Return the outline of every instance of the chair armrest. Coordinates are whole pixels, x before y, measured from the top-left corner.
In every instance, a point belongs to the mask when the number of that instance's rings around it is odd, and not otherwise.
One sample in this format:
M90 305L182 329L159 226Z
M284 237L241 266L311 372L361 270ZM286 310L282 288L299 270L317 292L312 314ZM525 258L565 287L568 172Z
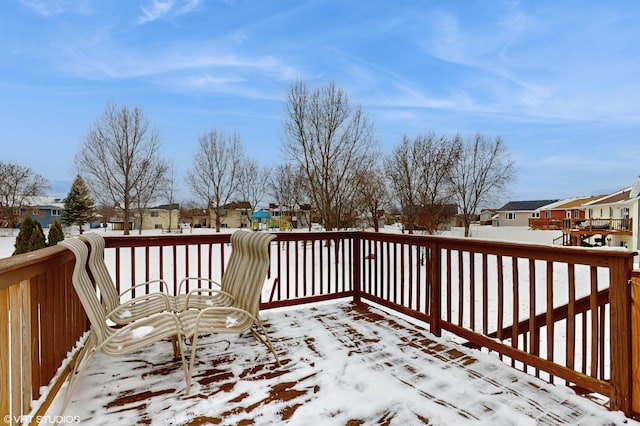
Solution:
M158 291L158 293L168 294L168 287L167 282L163 279L154 279L156 280L152 280L134 285L125 290L119 294L119 298L126 294L131 292L136 288L144 286L147 286L154 283L159 283L163 284L159 287L163 290Z
M199 329L201 320L209 314L229 312L227 313L237 312L247 316L252 319L252 320L255 325L259 325L261 324L260 320L247 311L243 309L235 307L230 306L228 307L210 307L200 310L197 316L194 327L194 333L198 333L202 330ZM235 328L231 325L227 325L226 329L227 328L231 330Z
M155 327L155 322L157 318L161 318L170 315L175 324L176 336L180 339L182 335L182 327L178 316L172 312L159 312L127 324L114 330L114 333L110 334L103 342L96 346L97 350L106 345L112 340L118 338L122 335L128 333L132 329L140 328L144 326ZM130 352L151 342L152 341L145 341L144 337L134 342L128 346L126 352ZM156 340L155 338L151 340Z
M204 288L198 288L191 291L186 295L184 305L180 310L184 310L188 308L191 297L196 294L203 293L208 293L211 295L216 294L220 294L228 297L233 304L235 301L234 297L230 294L224 291L220 290Z
M159 292L154 293L150 293L139 297L133 298L121 304L106 314L107 319L108 318L122 310L123 311L134 305L138 303L147 301L151 299L161 298L164 302L166 307L166 311L172 311L170 298L166 294Z
M183 286L187 281L194 280L206 281L216 286L221 289L222 288L220 283L212 279L201 277L185 277L180 281L177 294L181 294Z

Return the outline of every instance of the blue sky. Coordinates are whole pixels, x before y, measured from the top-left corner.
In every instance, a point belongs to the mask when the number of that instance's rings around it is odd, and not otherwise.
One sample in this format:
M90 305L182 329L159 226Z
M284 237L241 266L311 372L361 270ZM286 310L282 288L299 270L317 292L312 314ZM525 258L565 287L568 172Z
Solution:
M89 128L109 103L141 108L162 138L164 157L173 159L185 198L191 198L182 176L192 163L199 135L212 130L239 134L248 154L265 165L282 162L281 148L285 93L297 78L314 88L333 81L346 91L352 104L360 105L373 122L383 152L389 152L405 134L411 137L424 133L501 136L517 164L517 179L504 197L513 200L561 198L611 192L633 184L640 171L640 4L634 1L438 1L330 0L217 1L195 0L5 0L0 7L0 159L30 167L51 181L53 194L66 195L75 174L73 160Z

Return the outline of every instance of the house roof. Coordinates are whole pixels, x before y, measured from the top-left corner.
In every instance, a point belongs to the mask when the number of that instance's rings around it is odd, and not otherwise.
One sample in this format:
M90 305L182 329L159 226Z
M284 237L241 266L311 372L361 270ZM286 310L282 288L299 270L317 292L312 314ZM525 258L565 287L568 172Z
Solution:
M572 198L560 200L554 204L543 206L544 210L563 209L569 209L583 206L585 204L601 198L606 196L606 194L601 195L595 195L591 196L579 197Z
M180 206L178 203L172 203L174 204L169 204L159 205L151 208L151 209L164 210L179 210Z
M605 196L601 198L588 203L588 205L594 205L607 204L629 200L632 187L627 188L612 194Z
M553 200L540 200L518 201L512 201L506 204L497 211L532 211L549 204L556 203L557 199Z
M38 196L34 197L29 197L25 198L24 203L25 206L39 208L51 207L55 208L59 208L64 206L64 197L54 196Z
M249 202L245 201L233 201L233 202L223 205L222 208L228 210L237 209L250 210L251 206Z

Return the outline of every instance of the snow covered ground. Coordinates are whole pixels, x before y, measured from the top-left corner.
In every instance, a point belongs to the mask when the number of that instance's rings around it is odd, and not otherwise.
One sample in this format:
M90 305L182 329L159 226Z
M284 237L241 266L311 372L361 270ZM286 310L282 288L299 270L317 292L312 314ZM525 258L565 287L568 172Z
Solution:
M543 244L552 245L554 239L561 235L561 231L553 231L531 230L526 227L512 227L472 226L471 231L471 238L478 238L491 240ZM0 232L0 258L9 257L13 253L17 230L6 230L2 229ZM464 228L452 228L452 231L444 231L438 236L464 237ZM397 233L401 232L398 227L392 226L387 226L383 232ZM98 230L102 235L122 235L122 231L108 231ZM194 229L193 233L211 233L216 231L209 229ZM150 234L158 234L159 231L152 230L148 231L143 231L143 235ZM131 235L137 235L137 231L133 231ZM45 228L45 236L49 230ZM226 230L225 232L231 232L234 230Z
M524 373L508 368L495 356L455 345L445 337L440 338L375 308L369 309L376 318L362 319L366 314L353 311L345 302L266 312L262 314L282 363L281 367L276 366L272 356L261 344L247 336L223 335L205 336L199 346L190 397L184 396L184 379L179 361L168 360L171 350L169 342L162 342L141 352L115 358L97 354L81 375L65 414L72 422L95 426L129 425L150 422L155 425L221 424L230 425L246 424L263 425L327 426L352 424L412 426L427 421L434 425L622 425L627 421L620 412L611 412L564 387L551 385ZM59 407L59 397L50 410L53 416Z

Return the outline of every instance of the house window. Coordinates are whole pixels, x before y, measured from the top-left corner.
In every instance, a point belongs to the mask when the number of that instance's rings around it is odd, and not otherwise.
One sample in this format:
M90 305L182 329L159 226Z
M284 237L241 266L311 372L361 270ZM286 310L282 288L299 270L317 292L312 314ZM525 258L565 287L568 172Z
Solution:
M614 212L613 214L613 209L611 206L609 209L609 218L613 218Z
M538 218L540 217L540 213L538 212L532 212L531 217L534 218Z
M592 218L593 216L593 209L588 209L588 218Z
M515 220L516 218L516 213L514 212L507 212L505 215L505 219L508 220Z
M151 217L159 217L159 212L156 211L152 211L151 213Z
M162 224L155 224L154 227L156 229L163 229Z
M52 209L51 212L51 216L60 216L60 210L58 209Z
M545 214L545 218L549 219L550 217L551 219L551 211L546 211Z
M580 216L579 212L580 214L580 211L578 210L574 210L573 213L573 217L575 218L579 218Z
M621 209L621 218L629 218L629 215L630 211L628 207L624 207L622 208Z
M571 218L571 211L567 210L569 211L566 211L566 218Z

